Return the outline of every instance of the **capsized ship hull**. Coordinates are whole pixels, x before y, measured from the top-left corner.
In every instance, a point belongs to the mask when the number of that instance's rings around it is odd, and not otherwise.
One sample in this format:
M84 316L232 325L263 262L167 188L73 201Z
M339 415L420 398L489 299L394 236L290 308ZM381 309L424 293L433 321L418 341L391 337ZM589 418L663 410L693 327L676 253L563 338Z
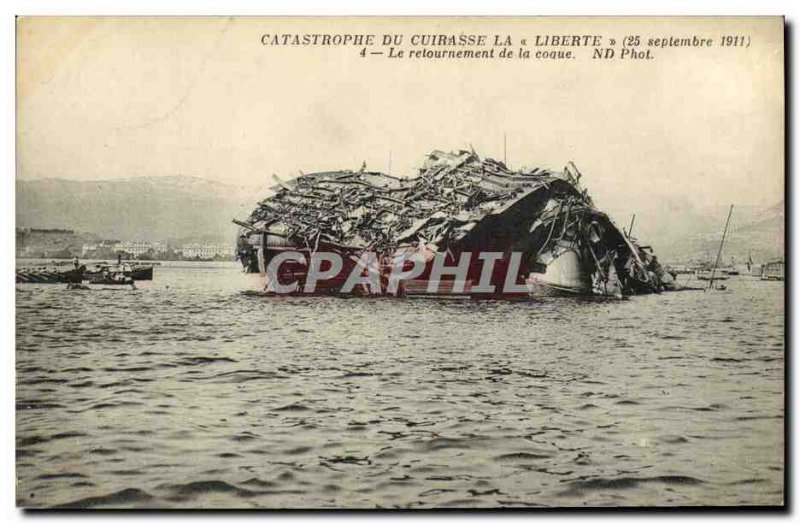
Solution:
M417 177L402 179L375 172L336 171L303 175L287 183L279 180L273 195L263 200L246 221L234 221L242 227L237 240L238 256L246 270L264 274L266 291L296 281L299 293L365 295L359 287L346 288L347 276L364 253L375 253L381 270L382 291L365 293L398 296L452 296L474 298L512 298L553 294L619 296L660 291L675 285L672 277L661 267L650 249L639 245L615 225L606 214L598 210L579 182L581 175L571 163L561 172L538 169L512 171L500 161L481 159L473 152L444 153L436 150L428 156ZM346 261L339 272L310 289L304 286L313 253L336 253ZM424 272L401 283L396 289L389 289L390 269L411 252L426 259ZM443 256L448 267L457 265L465 253L470 256L467 272L454 277L432 278L435 256ZM305 262L283 262L277 272L266 271L273 258L284 251L302 252ZM484 275L485 257L495 257L494 266Z

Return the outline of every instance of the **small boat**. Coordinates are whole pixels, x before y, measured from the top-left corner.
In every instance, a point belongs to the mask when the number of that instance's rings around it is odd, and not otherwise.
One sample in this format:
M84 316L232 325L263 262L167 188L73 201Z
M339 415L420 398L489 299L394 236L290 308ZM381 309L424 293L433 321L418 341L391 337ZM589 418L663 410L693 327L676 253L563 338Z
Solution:
M676 265L674 266L667 266L665 270L673 272L677 275L687 275L689 274L694 275L697 270L685 265Z
M141 281L142 280L153 280L153 265L133 265L128 275L135 280Z
M46 283L50 284L61 283L80 283L84 277L85 266L82 265L77 268L66 270L50 269L46 267L30 268L24 268L16 271L16 283Z
M733 203L729 209L725 225L716 258L714 264L710 269L706 268L698 268L696 275L697 280L709 280L709 285L708 289L714 289L714 281L727 280L730 276L719 264L728 230L734 206ZM725 290L726 288L723 284L716 289Z
M114 273L106 271L98 274L94 274L89 277L89 282L92 284L115 285L131 285L134 283L134 279L121 273Z
M729 278L729 274L719 269L715 270L711 269L698 269L695 274L695 278L699 280L711 281L712 280L716 281L719 280L725 280Z
M772 280L783 281L785 278L785 263L779 260L766 263L763 267L761 275L761 280Z
M92 276L100 274L104 271L115 273L121 273L131 278L135 281L149 280L153 280L153 270L154 266L150 264L123 264L119 265L103 264L97 264L93 270L87 271L86 278L90 280Z

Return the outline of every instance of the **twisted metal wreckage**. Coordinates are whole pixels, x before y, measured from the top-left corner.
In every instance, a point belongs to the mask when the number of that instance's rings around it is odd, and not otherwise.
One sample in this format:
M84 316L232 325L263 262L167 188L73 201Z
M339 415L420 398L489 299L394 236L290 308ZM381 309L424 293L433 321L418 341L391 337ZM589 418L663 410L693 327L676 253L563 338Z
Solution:
M246 271L259 272L266 277L265 291L285 290L287 283L298 283L289 289L297 293L337 294L442 295L479 298L513 298L557 294L616 297L675 289L675 279L659 263L649 247L640 245L596 207L579 182L582 175L571 162L560 172L538 169L513 171L501 162L464 151L449 153L434 151L428 156L417 177L401 178L365 169L304 174L286 183L275 176L274 194L260 202L247 221L234 220L240 227L237 242L238 256ZM353 286L347 275L365 275L371 271L375 277ZM400 267L405 278L392 286L390 272ZM311 267L326 278L313 277L313 286L307 286ZM337 254L345 262L337 265L332 258L317 253ZM413 273L411 258L425 262ZM364 253L373 254L372 263L364 263Z

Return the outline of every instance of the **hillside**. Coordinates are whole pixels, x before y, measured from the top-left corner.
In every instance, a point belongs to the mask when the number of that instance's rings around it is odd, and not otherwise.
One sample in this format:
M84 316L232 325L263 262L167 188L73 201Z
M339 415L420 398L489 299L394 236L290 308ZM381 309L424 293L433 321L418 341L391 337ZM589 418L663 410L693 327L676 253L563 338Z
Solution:
M76 181L54 178L28 181L18 180L16 184L16 228L64 228L91 232L106 238L138 239L147 241L187 237L230 239L237 228L230 222L233 217L247 217L257 198L255 191L188 176L167 176L163 177L142 177L117 180Z
M740 205L734 207L729 231L724 244L723 260L728 263L732 257L739 261L745 261L750 255L757 263L784 256L784 228L785 216L784 201L774 205L767 207L746 206ZM654 242L661 257L666 260L713 259L717 254L728 211L726 207L714 207L686 214L671 220L667 217L662 217L660 228L673 228L671 234L658 237L660 242ZM675 227L679 221L682 227Z
M233 186L189 176L165 176L79 182L56 178L16 182L17 228L63 228L92 233L104 238L131 239L152 241L193 238L199 241L232 240L237 227L230 222L232 218L246 218L259 200L267 195L267 190ZM727 206L697 208L685 200L661 199L637 209L633 235L644 243L652 245L661 260L678 261L715 256L727 213ZM726 262L732 256L744 261L750 253L757 262L783 255L784 201L768 207L736 205L724 254ZM609 208L619 225L627 228L631 216Z

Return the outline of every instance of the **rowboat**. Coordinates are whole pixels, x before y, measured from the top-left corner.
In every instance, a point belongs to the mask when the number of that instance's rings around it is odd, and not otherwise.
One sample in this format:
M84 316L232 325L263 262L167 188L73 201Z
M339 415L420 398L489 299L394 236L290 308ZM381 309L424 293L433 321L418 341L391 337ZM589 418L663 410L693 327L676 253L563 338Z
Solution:
M90 280L92 276L100 274L105 271L113 273L120 273L131 278L135 281L149 280L153 280L153 265L125 264L118 265L106 264L97 264L93 270L87 271L86 278Z
M97 274L91 275L88 280L92 284L115 285L131 285L134 283L134 279L121 273L116 273L104 272Z
M51 269L46 267L32 268L23 268L16 271L16 283L45 283L49 284L62 283L80 283L84 277L85 266L81 266L68 270Z

